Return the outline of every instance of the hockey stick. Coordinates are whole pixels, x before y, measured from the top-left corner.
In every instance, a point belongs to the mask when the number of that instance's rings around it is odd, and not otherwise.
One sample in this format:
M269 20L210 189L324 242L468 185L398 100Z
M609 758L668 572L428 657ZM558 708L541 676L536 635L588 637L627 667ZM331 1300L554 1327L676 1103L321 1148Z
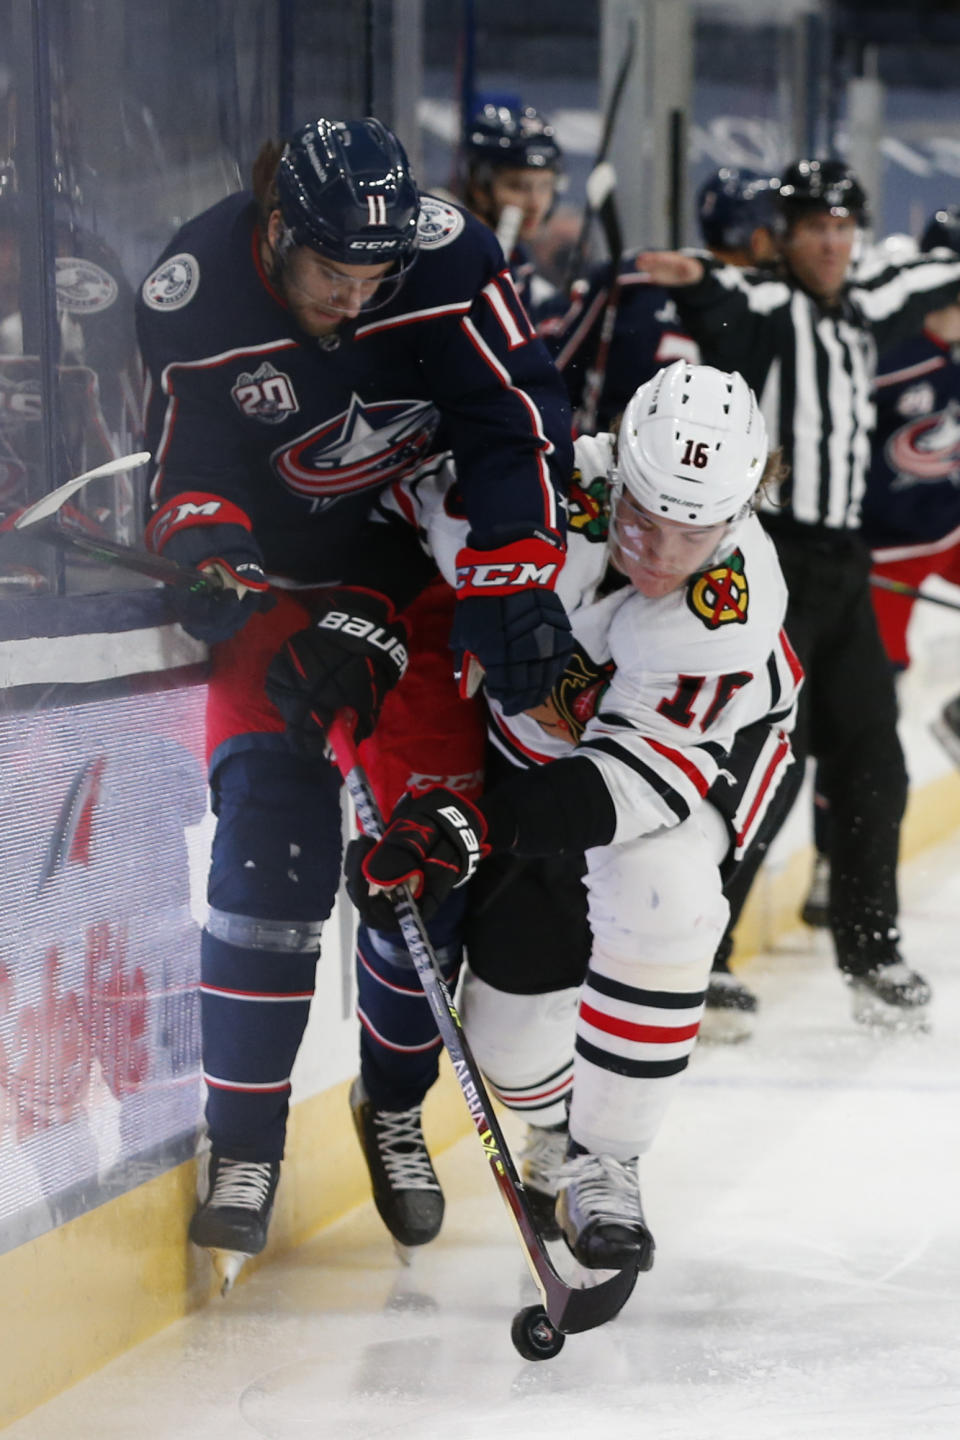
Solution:
M599 146L591 173L587 181L587 197L578 237L572 252L563 287L567 292L583 271L591 223L595 214L600 218L612 260L617 263L622 247L614 199L615 173L607 158L622 97L634 56L636 33L635 23L632 19L629 24L627 42L609 99Z
M520 206L513 205L504 205L496 230L496 238L508 263L511 255L516 245L523 219L523 212Z
M71 479L36 502L9 515L0 524L0 535L18 533L59 549L79 551L107 564L146 576L173 588L197 592L219 590L223 584L218 572L202 573L180 565L173 560L90 533L75 524L69 527L61 523L66 503L76 492L91 481L141 466L151 458L150 452L138 452L108 462Z
M29 506L22 509L4 523L4 528L23 529L55 514L74 493L91 481L142 466L152 458L150 452L137 452L113 459L74 477Z
M619 223L614 209L607 215L607 223L615 228L615 250L611 250L611 278L608 296L603 312L594 363L587 371L582 402L575 415L575 434L595 434L599 406L602 395L621 294L620 265L622 246L619 231ZM590 202L593 185L593 200L599 202L594 206L602 215L606 200L600 198L600 188L606 188L611 196L615 180L613 167L604 162L596 168L587 181L587 195Z
M634 1288L638 1270L629 1266L596 1285L585 1288L573 1287L560 1277L548 1255L530 1213L523 1186L491 1104L478 1065L474 1059L419 912L406 885L390 893L399 926L448 1053L491 1170L519 1234L526 1259L550 1323L563 1334L579 1333L607 1322L620 1311ZM341 712L327 733L333 753L366 834L376 840L383 832L382 817L367 776L359 762L350 726Z
M930 603L954 610L960 610L960 602L954 601L927 593L919 588L884 576L870 574L870 584L876 587L905 597Z
M94 480L141 466L151 459L150 452L137 452L104 463L69 480L34 503L5 518L0 526L0 533L26 532L27 536L58 548L80 551L106 564L140 574L176 589L198 592L223 589L223 581L217 571L200 572L181 565L171 559L88 532L75 525L68 528L59 520L67 501L82 487Z

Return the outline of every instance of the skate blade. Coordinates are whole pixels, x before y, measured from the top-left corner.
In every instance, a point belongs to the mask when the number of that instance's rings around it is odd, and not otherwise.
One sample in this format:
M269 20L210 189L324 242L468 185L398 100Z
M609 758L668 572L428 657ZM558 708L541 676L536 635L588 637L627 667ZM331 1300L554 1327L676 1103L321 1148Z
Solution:
M856 1023L877 1034L930 1034L932 1029L928 1006L905 1008L890 1005L873 996L853 996L852 1003L852 1015Z
M211 1248L208 1252L215 1273L219 1282L220 1294L225 1297L233 1287L244 1264L250 1258L246 1253L230 1250Z
M391 1236L393 1247L396 1254L402 1265L409 1268L412 1264L417 1247L411 1247L405 1245L394 1237Z
M703 1012L697 1037L700 1043L734 1044L743 1042L752 1036L756 1017L755 1013L728 1009L708 1009Z

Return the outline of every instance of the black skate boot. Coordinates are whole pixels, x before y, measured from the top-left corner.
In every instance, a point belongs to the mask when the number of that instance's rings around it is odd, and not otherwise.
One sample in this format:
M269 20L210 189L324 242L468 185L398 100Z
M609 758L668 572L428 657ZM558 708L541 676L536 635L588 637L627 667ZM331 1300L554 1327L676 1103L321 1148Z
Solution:
M402 1112L375 1110L358 1076L350 1091L350 1104L354 1122L370 1175L374 1202L382 1220L399 1246L413 1247L433 1241L440 1229L444 1212L444 1198L430 1159L422 1132L420 1104Z
M818 853L815 857L810 886L801 910L801 918L804 924L812 928L829 928L830 859L825 855Z
M641 1206L636 1160L620 1161L610 1156L585 1153L574 1147L579 1153L569 1154L561 1171L556 1213L564 1237L575 1258L585 1267L595 1269L621 1269L632 1266L644 1272L653 1266L654 1240L645 1222Z
M748 1038L753 1033L753 1023L758 1007L757 998L744 981L729 970L729 953L733 946L722 942L714 958L707 988L704 1013L700 1023L699 1038L707 1042L730 1043Z
M189 1237L193 1243L209 1251L224 1294L228 1292L246 1260L264 1250L280 1169L279 1162L254 1162L234 1159L206 1146L198 1158L198 1206L190 1222Z
M895 1029L924 1029L928 1026L926 1009L932 997L931 988L925 978L910 968L895 951L896 958L889 962L881 964L862 974L844 972L844 978L852 993L853 1017L859 1023Z
M558 1240L562 1233L555 1215L555 1210L560 1170L565 1158L569 1141L567 1121L549 1127L528 1125L524 1146L520 1156L519 1168L530 1210L541 1236L546 1240Z
M931 730L955 765L960 769L960 695L956 695L944 705L939 715L930 725Z

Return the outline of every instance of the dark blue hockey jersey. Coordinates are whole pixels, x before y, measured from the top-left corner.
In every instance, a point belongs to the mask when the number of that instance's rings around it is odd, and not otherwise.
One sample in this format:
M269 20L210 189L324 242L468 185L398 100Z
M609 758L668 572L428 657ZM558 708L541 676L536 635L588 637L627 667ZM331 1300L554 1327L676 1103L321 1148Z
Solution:
M874 394L877 422L862 514L863 532L872 548L908 547L935 542L960 526L960 350L924 332L880 355Z
M680 321L675 304L665 290L646 281L635 269L633 252L626 252L619 261L615 319L593 429L606 432L639 386L662 367L682 358L697 364L700 351ZM575 288L569 305L561 315L538 314L538 330L563 375L574 411L580 411L589 386L591 369L596 365L601 333L611 293L612 266L609 261L597 266Z
M382 308L343 324L334 336L315 340L302 332L261 266L254 199L241 193L220 202L181 228L142 287L137 308L138 334L149 377L148 442L157 464L150 498L154 508L185 491L215 493L237 503L250 517L269 573L303 583L368 580L364 523L377 490L407 475L430 454L450 448L456 461L475 546L486 549L530 533L561 537L564 519L558 500L572 470L571 418L563 383L532 329L493 234L457 206L423 196L420 254L399 293Z

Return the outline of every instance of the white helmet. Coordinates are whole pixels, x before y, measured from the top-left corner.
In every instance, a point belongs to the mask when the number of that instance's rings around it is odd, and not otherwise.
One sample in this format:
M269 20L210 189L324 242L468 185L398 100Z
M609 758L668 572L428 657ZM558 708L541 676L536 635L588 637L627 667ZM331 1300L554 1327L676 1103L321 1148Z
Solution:
M618 437L618 458L612 500L615 505L624 488L652 515L703 527L738 520L745 514L764 473L768 452L766 427L753 392L740 375L679 360L661 370L635 392L624 411Z

